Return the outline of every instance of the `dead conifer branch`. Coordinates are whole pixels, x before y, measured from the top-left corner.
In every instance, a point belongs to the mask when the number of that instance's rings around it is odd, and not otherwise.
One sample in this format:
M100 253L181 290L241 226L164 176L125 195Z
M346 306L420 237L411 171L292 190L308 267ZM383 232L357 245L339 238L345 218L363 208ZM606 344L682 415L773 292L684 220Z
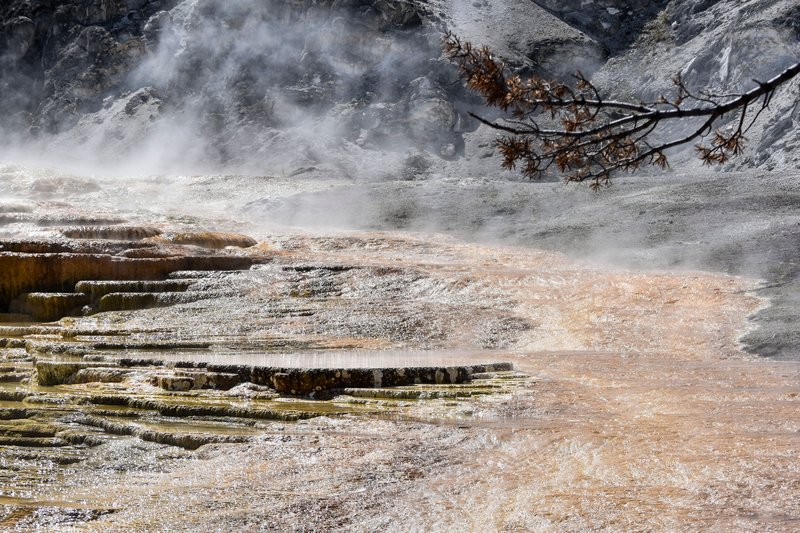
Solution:
M445 55L460 68L467 86L481 95L489 106L499 108L508 118L493 122L474 114L475 119L506 134L496 142L505 168L514 169L520 166L522 174L534 180L553 168L566 175L566 181L589 181L592 189L607 184L615 171L633 171L645 164L668 168L665 150L698 140L695 149L704 164L721 164L742 153L746 133L766 107L778 87L800 74L800 61L766 82L756 81L756 87L744 93L718 95L707 92L693 93L679 75L674 77L675 95L671 100L663 96L653 103L635 103L603 98L599 90L578 71L573 86L536 77L524 78L513 74L486 48L477 48L449 33L444 40ZM667 121L694 119L704 119L699 127L686 134L653 143L655 131ZM715 129L714 124L723 117L738 112L738 123L723 130ZM702 142L709 136L708 146Z

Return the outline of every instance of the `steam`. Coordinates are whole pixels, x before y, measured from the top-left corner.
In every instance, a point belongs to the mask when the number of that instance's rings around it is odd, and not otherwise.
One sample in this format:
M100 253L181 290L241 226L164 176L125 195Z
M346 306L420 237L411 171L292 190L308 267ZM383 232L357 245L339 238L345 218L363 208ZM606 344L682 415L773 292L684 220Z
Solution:
M19 136L20 124L6 124L5 138L18 152L23 146L37 158L45 152L60 165L72 163L80 167L127 174L206 173L216 171L286 176L299 172L373 179L402 168L405 158L421 152L450 159L461 152L466 109L476 102L460 88L454 68L441 59L440 31L411 4L379 4L377 8L330 6L254 0L185 0L168 11L157 12L143 25L141 35L112 35L100 25L85 29L48 73L50 83L65 85L45 97L34 120L38 134L36 139ZM34 109L37 103L28 101L27 108Z

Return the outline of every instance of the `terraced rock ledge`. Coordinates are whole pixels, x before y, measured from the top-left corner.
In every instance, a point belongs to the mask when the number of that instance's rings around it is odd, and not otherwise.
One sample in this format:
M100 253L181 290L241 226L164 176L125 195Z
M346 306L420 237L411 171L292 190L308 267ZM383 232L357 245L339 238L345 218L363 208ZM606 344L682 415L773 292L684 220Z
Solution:
M245 382L268 386L281 394L302 395L353 388L374 388L404 386L424 384L460 384L470 382L476 373L480 374L513 370L513 364L506 362L452 366L357 368L295 368L237 365L222 365L191 361L179 362L169 367L156 360L138 360L122 359L116 362L70 362L35 360L35 367L39 384L49 386L96 381L121 381L129 373L144 363L152 374L149 382L166 390L214 389L227 390ZM167 374L158 371L171 368L180 370Z
M419 271L345 263L340 258L318 257L292 242L268 246L242 235L203 231L191 232L110 222L59 229L55 218L47 228L61 235L50 239L7 240L0 242L0 462L9 467L1 471L0 529L18 527L47 512L59 523L89 520L117 511L114 503L95 496L65 499L61 494L82 486L88 476L113 485L119 472L159 472L222 446L310 446L334 427L403 420L432 426L442 420L463 424L475 419L476 404L497 400L533 383L530 376L514 371L500 350L437 351L440 323L426 319L401 291L420 278ZM395 292L364 300L351 298L375 278ZM518 324L502 315L485 331L492 337L514 331ZM458 315L447 313L454 325L462 323ZM397 342L400 337L416 340L416 344ZM429 350L402 351L418 345ZM311 246L329 246L323 239Z
M280 423L290 423L322 416L401 416L411 404L418 413L418 401L432 402L430 409L450 411L461 402L480 395L502 393L529 380L528 376L513 371L511 363L473 364L466 366L355 368L281 368L246 365L215 365L198 361L170 362L102 356L88 348L65 350L64 343L44 344L21 337L0 340L0 376L14 378L0 381L0 446L20 446L27 449L97 446L116 436L133 436L145 441L193 449L209 443L244 442ZM16 332L35 336L36 327L16 328Z
M40 449L99 445L116 436L135 437L144 441L193 449L209 443L242 442L271 429L271 424L296 422L322 416L401 416L410 408L419 414L419 401L425 401L438 416L458 408L458 403L481 395L503 393L530 380L528 376L513 371L513 364L503 361L478 363L465 356L465 364L451 364L449 359L432 357L430 366L389 364L365 366L280 366L248 363L248 352L239 353L239 363L215 363L215 345L212 341L160 339L151 331L147 341L106 331L94 336L63 324L0 325L0 420L14 421L0 425L0 445Z
M175 273L186 272L192 277L196 272L247 270L255 263L254 258L237 251L257 244L254 240L243 235L205 231L201 232L162 235L161 231L155 228L122 225L69 227L59 230L64 239L42 240L12 240L0 242L0 315L16 315L16 320L51 321L66 316L77 316L94 312L157 307L201 299L202 295L190 292L191 282L167 278Z

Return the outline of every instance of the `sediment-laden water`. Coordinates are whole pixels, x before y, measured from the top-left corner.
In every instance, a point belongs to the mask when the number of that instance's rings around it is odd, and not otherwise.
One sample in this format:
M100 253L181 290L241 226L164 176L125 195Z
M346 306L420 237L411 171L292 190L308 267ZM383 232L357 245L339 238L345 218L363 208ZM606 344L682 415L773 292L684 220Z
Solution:
M28 427L30 440L0 445L3 474L0 514L2 528L94 531L167 530L590 530L793 530L800 526L800 365L759 359L740 351L737 339L750 328L746 317L769 303L751 294L759 281L703 272L634 272L578 261L557 253L513 247L470 244L439 235L365 232L313 233L249 226L217 202L201 217L172 203L162 214L132 202L129 209L114 208L111 191L53 199L32 198L20 184L2 234L74 243L58 228L119 223L154 226L164 233L238 230L259 244L225 252L253 259L250 269L186 276L197 299L64 318L55 325L5 324L2 337L17 340L0 349L8 374L24 374L37 361L81 361L90 372L111 368L112 374L46 387L22 379L1 384L4 436ZM317 366L358 365L367 356L387 365L433 360L438 364L473 364L482 359L510 361L518 372L481 376L469 383L339 390L323 398L298 398L242 383L228 390L171 390L155 377L186 377L171 362L192 360L244 365L270 364L288 357L296 363L309 356ZM163 367L142 366L147 358L165 360ZM44 446L44 439L64 439L63 445ZM115 366L123 358L141 366ZM293 416L265 416L279 411Z

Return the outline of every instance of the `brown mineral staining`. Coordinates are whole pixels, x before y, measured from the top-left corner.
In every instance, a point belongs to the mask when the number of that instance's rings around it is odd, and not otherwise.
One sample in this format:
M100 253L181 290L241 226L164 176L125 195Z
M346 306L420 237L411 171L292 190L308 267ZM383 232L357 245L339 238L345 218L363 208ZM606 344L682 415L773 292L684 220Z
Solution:
M169 233L161 236L162 230L153 226L130 224L90 224L60 229L64 239L15 239L0 243L0 313L14 312L31 316L38 321L55 320L63 316L79 314L81 307L89 303L76 287L76 283L90 281L139 282L165 280L170 273L178 271L219 270L238 270L251 268L253 258L215 251L230 247L244 248L254 246L258 242L247 236L234 233L206 231ZM127 286L116 292L164 293L161 287L143 285L132 289ZM147 307L175 303L162 296L147 296ZM131 308L127 304L112 306L115 310ZM169 288L170 292L185 290L185 283L181 288ZM90 298L92 302L100 297L93 291ZM28 293L39 293L36 297ZM13 301L15 309L10 309Z
M224 232L199 231L195 232L169 233L162 235L158 240L175 244L190 245L213 249L222 249L227 247L248 248L257 244L257 241L248 236L236 233Z
M51 386L75 383L77 375L84 370L95 368L103 368L103 363L70 362L37 361L34 366L36 371L38 384L42 386ZM89 375L84 372L82 382L86 382ZM93 377L99 377L102 375L96 373Z
M89 303L89 299L85 294L79 293L40 293L28 293L22 300L15 303L11 308L12 311L19 311L30 316L37 321L53 321L65 316L79 314L82 307Z
M156 227L128 225L112 225L108 226L81 226L61 229L61 232L64 236L72 239L101 239L114 240L135 241L157 236L161 234L161 230Z
M129 293L121 292L108 294L100 298L96 310L101 312L114 311L120 311L164 307L181 303L189 303L209 297L206 293L198 292L177 292L179 293L167 292L163 293L157 292L137 292Z
M76 284L75 290L89 295L92 302L95 302L107 294L116 293L151 293L174 292L182 292L187 290L191 286L191 282L186 280L140 280L124 281L117 280L113 281L82 281Z
M163 279L169 272L180 269L182 261L167 259L127 259L99 254L36 254L0 253L0 309L7 308L12 299L22 293L36 291L68 291L73 289L76 283L83 280L102 279L140 279L144 280Z
M180 253L168 247L160 246L146 246L139 248L130 248L122 251L116 254L117 256L129 258L163 258L181 255Z
M317 392L349 388L372 388L406 386L418 384L459 384L471 381L473 372L497 371L510 371L514 367L509 363L495 363L486 365L443 367L352 368L343 369L329 368L253 368L252 382L269 384L279 392L292 395L307 395Z

